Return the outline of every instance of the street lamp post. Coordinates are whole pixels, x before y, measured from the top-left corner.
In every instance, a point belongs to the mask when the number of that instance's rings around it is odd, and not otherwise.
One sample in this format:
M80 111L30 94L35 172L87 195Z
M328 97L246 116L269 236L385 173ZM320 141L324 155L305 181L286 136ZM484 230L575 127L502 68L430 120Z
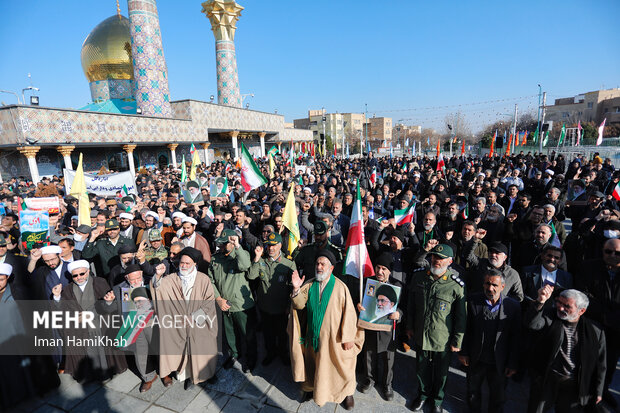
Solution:
M541 133L540 116L541 109L540 104L541 106L541 101L542 89L540 84L538 84L539 90L538 101L537 120L537 125L538 137L537 137L540 142L542 141L540 138ZM542 149L540 149L539 152L542 152Z
M5 90L0 90L0 93L4 93L11 94L15 95L15 96L17 100L18 104L23 104L20 101L18 94L14 92Z
M29 86L23 89L22 90L22 101L25 105L25 97L24 93L26 90L30 90L39 91L39 88L31 86Z
M245 94L242 94L241 97L241 105L243 108L243 102L248 96L253 98L254 97L254 93L249 93Z

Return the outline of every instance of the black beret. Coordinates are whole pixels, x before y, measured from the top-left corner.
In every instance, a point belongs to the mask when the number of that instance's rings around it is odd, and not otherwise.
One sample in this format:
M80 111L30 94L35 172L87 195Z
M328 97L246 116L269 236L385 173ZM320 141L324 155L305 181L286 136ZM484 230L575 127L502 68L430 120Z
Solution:
M133 272L142 271L142 268L137 264L130 264L125 268L124 273L125 275Z
M390 286L386 284L382 284L377 290L375 294L375 297L382 295L386 297L393 303L397 303L398 301L397 295L395 290Z
M136 246L132 244L128 245L124 245L119 248L118 253L118 254L135 253L137 252Z
M331 251L327 249L323 249L317 253L316 259L318 260L319 257L325 257L330 261L332 265L336 265L337 261L336 257L335 256Z
M388 252L384 252L377 257L375 264L376 265L380 265L387 268L391 271L392 270L393 260L392 254Z
M197 264L201 262L202 260L202 254L198 249L191 247L186 247L178 254L179 258L180 258L185 255L189 257L193 261Z

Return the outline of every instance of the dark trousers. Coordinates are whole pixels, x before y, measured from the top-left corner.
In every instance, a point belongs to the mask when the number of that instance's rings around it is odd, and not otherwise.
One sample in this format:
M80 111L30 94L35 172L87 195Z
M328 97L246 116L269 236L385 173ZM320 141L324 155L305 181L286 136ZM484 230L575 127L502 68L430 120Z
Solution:
M379 363L382 365L382 374L379 383L385 387L392 386L393 376L393 368L395 356L395 352L387 350L388 351L378 352L365 348L364 352L365 362L364 364L366 377L373 382L377 382Z
M498 372L496 364L489 364L480 362L475 365L470 365L467 374L467 380L468 402L471 411L475 413L481 412L482 403L481 390L485 378L489 388L489 404L488 413L502 413L505 400L505 395L506 379L505 375Z
M528 406L528 413L543 413L549 410L553 407L556 413L575 413L584 412L585 410L579 403L579 393L578 384L576 379L567 379L550 371L546 383L541 376L532 381Z
M250 364L256 361L257 353L256 328L257 321L254 307L246 310L235 312L223 312L223 322L226 340L229 348L229 353L231 357L238 358L240 353L238 346L246 345L247 356L247 360Z
M134 344L133 351L136 366L142 380L146 382L153 380L156 374L155 369L157 362L156 357L150 353L151 344L153 339L153 327L146 326L138 336Z
M262 328L266 352L268 356L273 356L278 355L282 358L288 358L288 337L286 329L287 327L287 314L271 314L261 310L260 312L262 324Z
M448 373L451 353L447 351L443 352L437 352L416 350L417 370L417 377L419 385L419 393L422 400L433 399L435 406L439 406L443 403L445 385Z

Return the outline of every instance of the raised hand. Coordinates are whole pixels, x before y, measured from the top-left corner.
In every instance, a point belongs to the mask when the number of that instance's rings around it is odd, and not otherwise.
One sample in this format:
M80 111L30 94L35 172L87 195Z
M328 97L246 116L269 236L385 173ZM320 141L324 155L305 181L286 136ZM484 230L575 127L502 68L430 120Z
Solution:
M554 290L554 287L546 283L543 287L538 290L538 294L537 301L538 303L543 304L550 298Z
M103 298L106 302L110 303L114 301L115 297L114 293L113 291L109 291L109 292L105 294Z
M264 249L262 246L258 245L255 248L255 255L254 262L258 262L262 257Z
M297 290L302 286L305 279L305 276L304 276L300 278L297 270L294 270L292 274L292 280L291 280L294 290Z

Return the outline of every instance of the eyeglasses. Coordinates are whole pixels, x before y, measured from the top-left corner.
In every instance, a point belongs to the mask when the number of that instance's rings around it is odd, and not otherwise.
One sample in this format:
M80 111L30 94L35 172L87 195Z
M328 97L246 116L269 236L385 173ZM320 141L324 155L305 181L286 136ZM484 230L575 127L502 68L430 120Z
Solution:
M87 274L88 271L85 271L80 273L74 274L73 273L72 278L76 278L80 276L82 276L86 274Z
M379 303L388 303L391 301L388 299L377 299L376 302Z
M604 249L603 252L608 255L615 255L616 257L620 257L620 251L611 250L607 249Z

